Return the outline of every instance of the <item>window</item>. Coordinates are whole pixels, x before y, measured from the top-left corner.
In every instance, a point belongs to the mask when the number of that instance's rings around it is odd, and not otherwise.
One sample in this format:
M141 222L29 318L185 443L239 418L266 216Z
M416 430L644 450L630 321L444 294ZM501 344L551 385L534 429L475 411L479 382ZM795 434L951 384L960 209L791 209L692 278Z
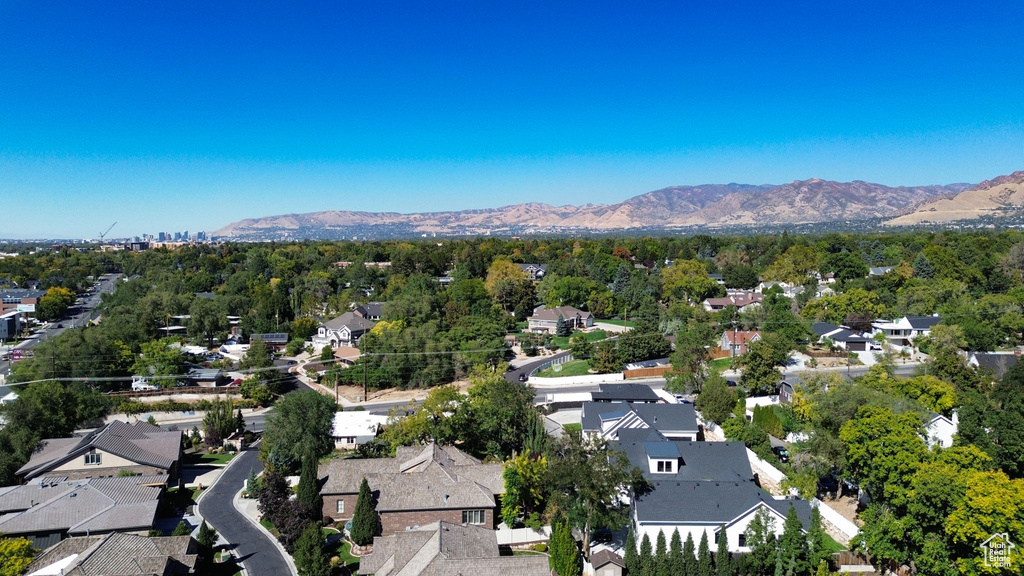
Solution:
M741 547L745 547L746 545L746 538L745 533L741 533L738 537L738 546Z
M337 501L336 508L336 512L339 514L343 514L345 511L345 504L344 500L340 499Z
M485 523L485 518L486 514L485 510L466 510L462 512L462 524L474 524L481 525Z
M658 460L657 463L657 472L662 473L672 473L673 471L672 460Z
M85 465L97 465L101 464L101 454L96 452L95 450L91 450L89 453L85 454Z

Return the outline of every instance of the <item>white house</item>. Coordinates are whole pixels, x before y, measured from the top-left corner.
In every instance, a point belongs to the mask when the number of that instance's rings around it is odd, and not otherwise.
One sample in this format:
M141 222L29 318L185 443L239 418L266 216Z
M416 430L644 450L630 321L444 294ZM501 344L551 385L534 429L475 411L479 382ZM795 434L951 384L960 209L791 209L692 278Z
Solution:
M618 440L623 430L650 430L666 440L695 441L699 432L693 404L672 404L605 402L597 402L586 402L582 404L581 424L584 432L597 435L611 441Z
M891 321L881 320L872 323L873 334L882 333L890 345L899 348L908 348L913 346L913 339L930 335L931 328L942 321L938 315L933 316L905 316Z
M364 411L354 411L350 412L336 412L334 416L331 435L337 449L354 449L376 437L381 427L387 423L388 416L371 414Z
M782 535L784 521L790 507L794 508L805 529L809 526L811 511L809 502L798 498L772 496L757 486L743 444L735 442L692 442L670 441L649 430L624 430L619 433L618 449L622 450L633 464L641 469L653 488L645 494L632 497L632 521L638 544L646 536L655 543L659 532L664 532L668 541L677 530L684 542L688 535L696 542L700 542L702 535L707 533L709 545L715 547L724 525L729 551L734 552L749 552L746 530L759 510L764 510L771 520L773 533Z
M957 433L959 420L956 412L954 411L951 418L939 414L931 413L929 421L924 425L925 435L925 439L929 447L933 447L938 446L944 448L952 447L955 434Z
M341 346L357 346L359 339L376 325L375 321L370 320L350 311L343 314L320 325L317 332L311 339L315 348L322 348L328 345L334 348Z

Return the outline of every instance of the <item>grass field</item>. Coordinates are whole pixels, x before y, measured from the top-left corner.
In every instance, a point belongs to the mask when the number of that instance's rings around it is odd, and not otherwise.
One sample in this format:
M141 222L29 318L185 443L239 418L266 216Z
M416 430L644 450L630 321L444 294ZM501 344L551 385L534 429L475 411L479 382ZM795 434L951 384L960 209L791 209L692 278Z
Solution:
M562 364L558 366L550 367L542 371L535 373L534 376L547 378L552 377L561 377L585 375L589 374L589 363L585 360L574 360ZM561 368L557 371L554 369Z
M220 465L227 464L237 455L232 453L208 454L200 454L194 453L192 454L187 454L185 458L187 464L198 465L209 465L211 464Z
M593 343L607 338L607 333L603 330L595 330L595 331L584 333L588 341ZM557 344L560 349L569 349L569 342L571 337L555 337L551 340Z
M632 328L636 324L632 321L626 321L618 319L599 319L594 321L597 322L615 325L628 327Z
M732 358L723 358L721 359L713 360L709 363L709 367L712 371L720 373L729 368L732 362Z

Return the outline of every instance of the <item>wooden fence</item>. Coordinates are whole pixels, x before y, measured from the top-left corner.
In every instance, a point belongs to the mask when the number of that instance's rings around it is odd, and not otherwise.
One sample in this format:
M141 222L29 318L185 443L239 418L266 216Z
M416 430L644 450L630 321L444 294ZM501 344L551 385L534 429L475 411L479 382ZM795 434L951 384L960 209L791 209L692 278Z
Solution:
M662 377L665 373L669 372L673 369L671 365L648 368L642 368L630 370L626 370L622 373L625 379L636 378L645 378Z

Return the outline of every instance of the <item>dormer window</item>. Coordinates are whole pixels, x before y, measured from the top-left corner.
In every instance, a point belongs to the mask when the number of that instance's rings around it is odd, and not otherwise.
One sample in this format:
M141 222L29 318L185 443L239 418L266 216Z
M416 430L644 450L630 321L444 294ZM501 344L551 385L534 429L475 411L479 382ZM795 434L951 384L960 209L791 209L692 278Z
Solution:
M675 472L674 467L674 462L671 460L656 460L656 472L661 473L671 473Z

